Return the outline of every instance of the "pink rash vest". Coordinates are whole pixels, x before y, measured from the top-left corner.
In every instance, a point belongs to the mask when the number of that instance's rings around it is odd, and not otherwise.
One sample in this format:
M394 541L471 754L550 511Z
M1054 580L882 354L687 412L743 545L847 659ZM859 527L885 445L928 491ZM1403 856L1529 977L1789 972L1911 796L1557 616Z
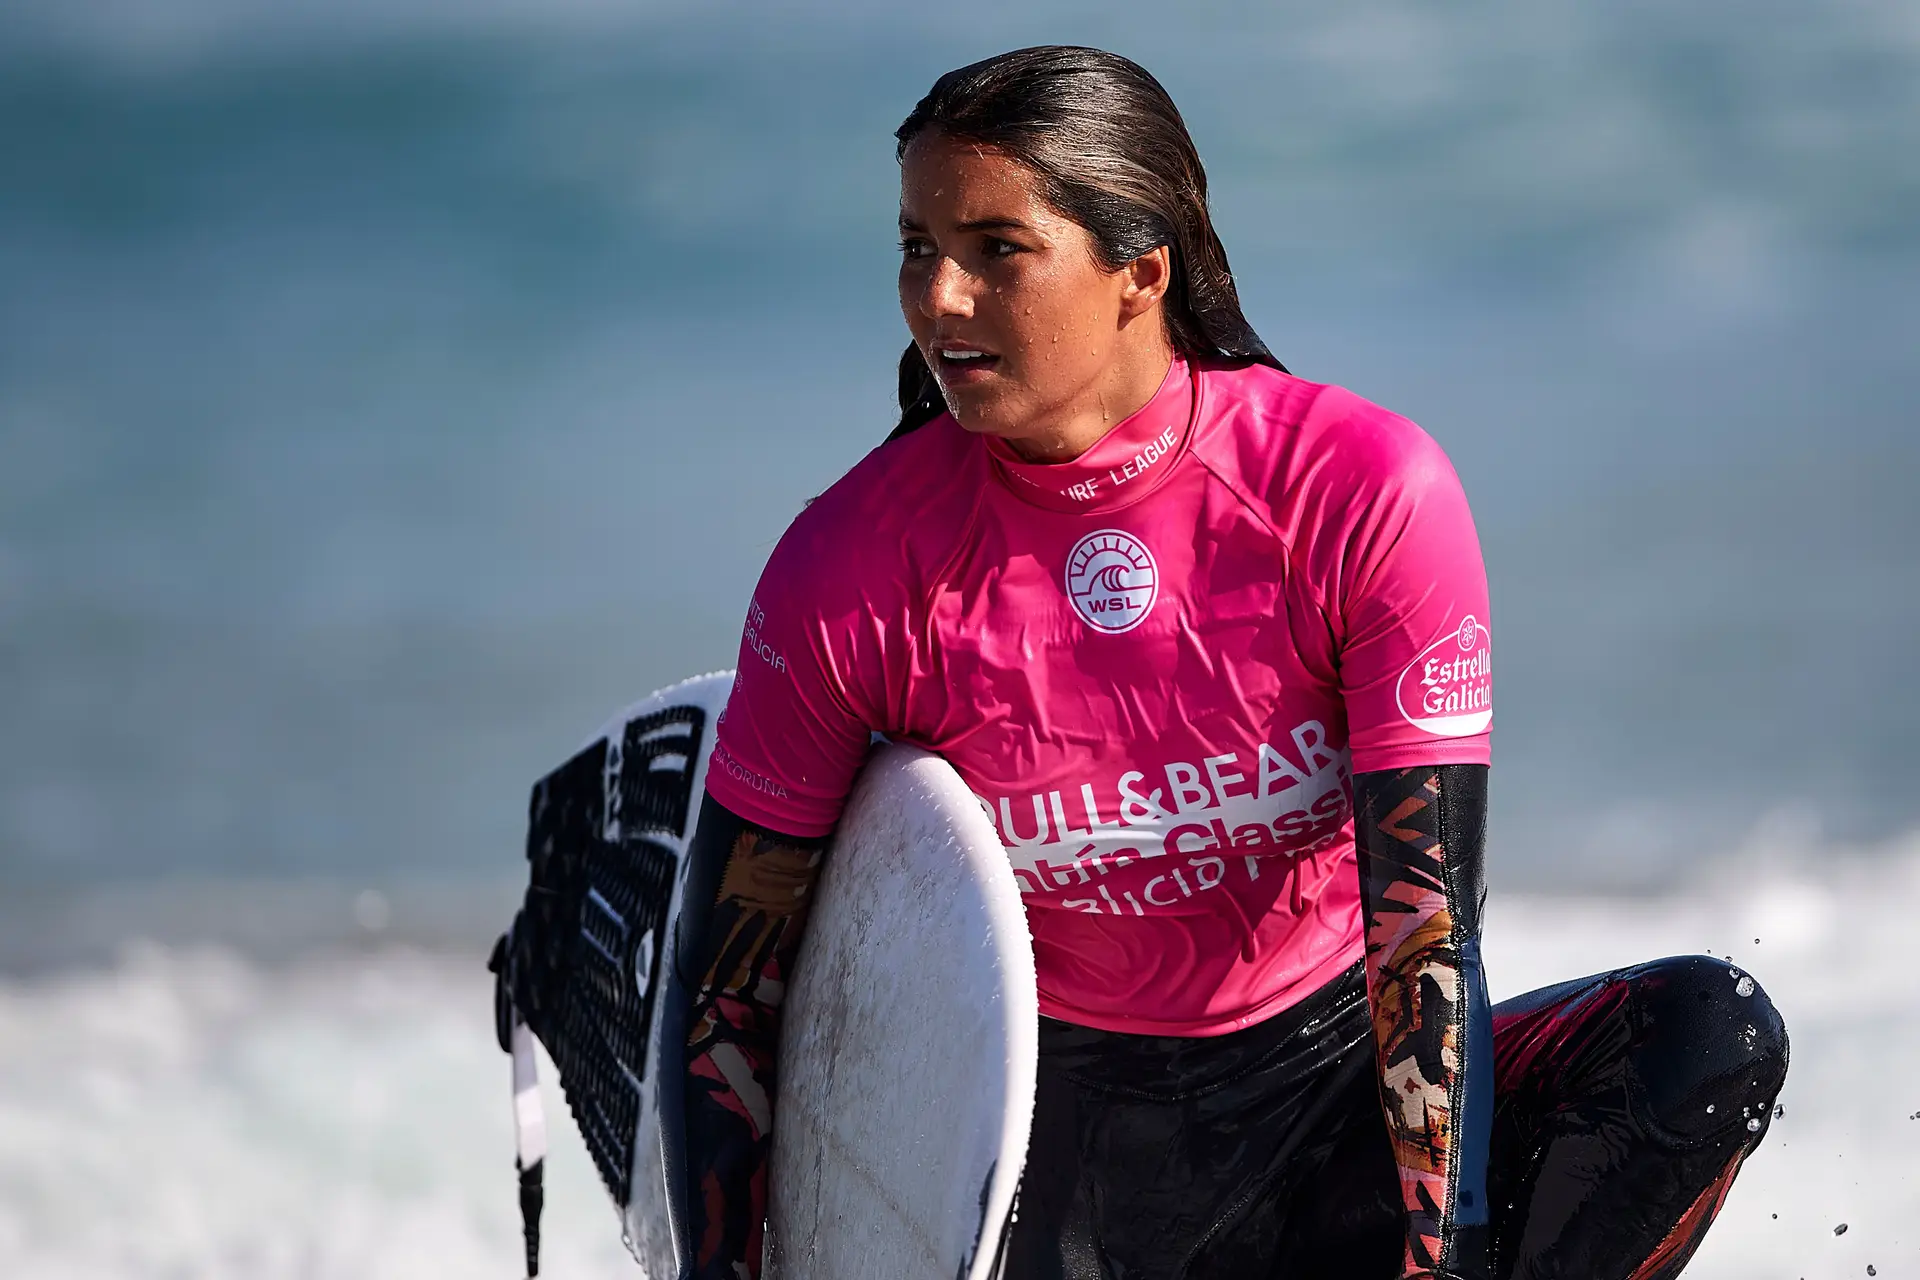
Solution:
M1071 1022L1129 1033L1202 1036L1233 1031L1278 1013L1362 958L1363 928L1350 802L1352 772L1489 760L1491 646L1484 567L1466 499L1445 453L1414 424L1337 387L1313 384L1262 366L1231 368L1176 360L1155 398L1072 463L1035 465L944 416L872 452L796 518L769 560L749 608L736 683L719 724L707 787L723 806L772 831L811 837L832 829L875 732L936 751L953 764L992 821L1022 889L1035 946L1042 1013Z

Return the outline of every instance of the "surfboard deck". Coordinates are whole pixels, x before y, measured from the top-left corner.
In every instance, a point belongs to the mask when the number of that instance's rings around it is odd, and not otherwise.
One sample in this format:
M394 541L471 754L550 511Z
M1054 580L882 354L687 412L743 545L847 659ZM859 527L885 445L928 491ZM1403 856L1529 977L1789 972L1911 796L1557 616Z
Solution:
M995 1276L1027 1148L1035 1088L1038 1010L1032 949L1018 888L999 842L970 792L946 762L914 747L882 745L864 768L827 859L784 1011L770 1196L769 1274L777 1280L878 1280L914 1276L982 1280Z
M882 743L868 760L828 854L783 1013L767 1259L772 1280L991 1279L997 1272L1030 1130L1037 1056L1037 1003L1031 947L1017 886L992 829L957 774L941 759L913 748ZM624 1240L649 1280L673 1280L677 1273L666 1203L656 1090L662 1002L655 999L705 781L712 733L733 681L725 671L672 685L623 710L566 763L535 784L527 849L546 901L565 900L560 917L543 921L545 944L573 956L574 969L535 1000L534 1026L559 1068L565 1097L621 1218Z

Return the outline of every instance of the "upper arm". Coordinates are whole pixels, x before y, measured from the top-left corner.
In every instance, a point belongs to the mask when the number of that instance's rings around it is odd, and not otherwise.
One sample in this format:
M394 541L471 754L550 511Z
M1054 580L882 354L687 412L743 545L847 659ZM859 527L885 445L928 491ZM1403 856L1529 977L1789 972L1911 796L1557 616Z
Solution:
M822 836L832 829L869 745L874 719L859 691L884 657L875 624L876 608L864 597L857 574L839 551L833 525L809 512L794 522L770 558L747 609L734 685L718 723L706 786L717 800L752 824L802 837Z
M1424 764L1487 764L1491 718L1491 645L1487 582L1476 531L1459 479L1440 447L1411 423L1382 414L1342 433L1340 465L1326 467L1328 481L1344 491L1327 509L1336 527L1321 532L1334 549L1325 562L1326 589L1339 642L1338 663L1355 773Z

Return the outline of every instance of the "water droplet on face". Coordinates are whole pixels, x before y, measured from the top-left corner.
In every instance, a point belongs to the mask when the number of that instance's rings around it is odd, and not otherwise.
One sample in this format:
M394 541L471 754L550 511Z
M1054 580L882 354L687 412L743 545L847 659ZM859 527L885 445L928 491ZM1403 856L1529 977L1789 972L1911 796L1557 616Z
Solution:
M1761 1127L1761 1123L1759 1119L1755 1118L1750 1118L1747 1122L1746 1128L1750 1132L1758 1132Z
M1776 1119L1784 1116L1784 1104L1776 1104L1773 1110L1773 1115Z
M1833 1234L1836 1236L1844 1235L1848 1229L1848 1224L1842 1223L1837 1225L1833 1229Z
M1705 1111L1709 1114L1713 1114L1716 1108L1714 1104L1708 1104Z
M1736 994L1742 998L1751 997L1756 989L1756 985L1751 977L1742 975L1736 984Z

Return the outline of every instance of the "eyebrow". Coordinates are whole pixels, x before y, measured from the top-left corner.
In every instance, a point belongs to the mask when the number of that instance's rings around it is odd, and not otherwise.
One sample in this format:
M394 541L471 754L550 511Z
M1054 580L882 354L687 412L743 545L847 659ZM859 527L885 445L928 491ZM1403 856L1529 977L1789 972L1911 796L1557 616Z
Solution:
M996 218L971 220L958 224L957 230L964 232L987 232L1005 230L1032 230L1026 224L1016 219ZM919 231L925 228L903 215L899 220L899 227L903 230Z

